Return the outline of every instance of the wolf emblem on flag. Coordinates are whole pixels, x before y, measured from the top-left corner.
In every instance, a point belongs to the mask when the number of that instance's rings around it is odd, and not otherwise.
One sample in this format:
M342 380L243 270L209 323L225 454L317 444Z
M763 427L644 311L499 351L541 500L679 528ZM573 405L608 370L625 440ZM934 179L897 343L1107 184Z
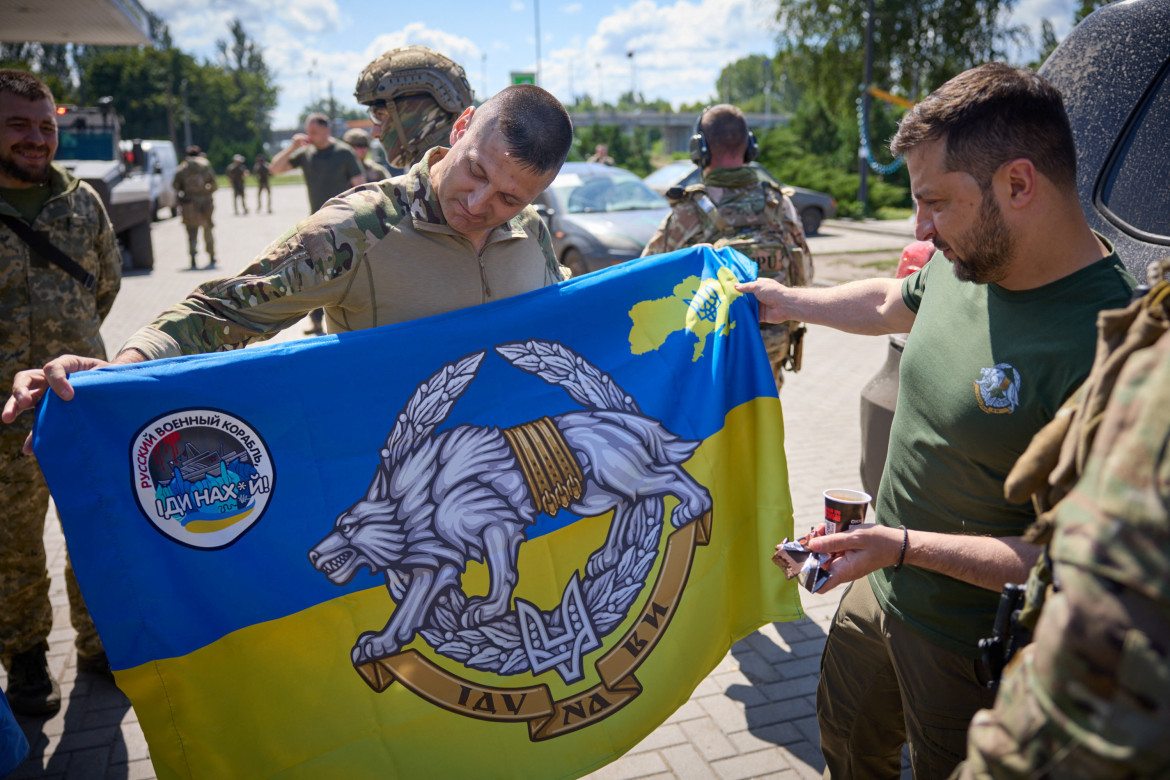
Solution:
M393 681L377 673L374 662L400 653L420 633L436 652L471 668L507 675L556 669L566 683L582 679L582 656L600 647L602 639L625 619L657 557L668 495L678 499L670 518L675 530L702 518L709 529L711 495L682 468L700 442L684 441L641 411L636 401L601 370L559 343L533 340L494 348L510 364L562 388L583 408L508 428L463 425L435 434L478 372L486 353L482 350L445 365L420 384L399 415L380 455L380 462L365 496L337 516L333 530L308 553L312 564L338 586L347 583L362 566L384 575L395 609L384 629L362 633L352 650L352 661L374 689L383 690ZM542 512L553 516L563 509L583 518L613 513L605 544L588 556L583 579L574 571L559 605L547 610L513 596L519 577L517 558L527 530ZM486 597L467 597L459 582L469 560L487 561L491 583Z

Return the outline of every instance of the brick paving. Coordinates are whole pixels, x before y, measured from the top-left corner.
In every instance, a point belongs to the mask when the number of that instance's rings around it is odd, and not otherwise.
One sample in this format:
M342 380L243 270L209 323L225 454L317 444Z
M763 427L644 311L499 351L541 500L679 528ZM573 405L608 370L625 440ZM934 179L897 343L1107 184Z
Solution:
M801 591L806 617L794 622L766 625L736 644L672 717L623 757L588 776L597 780L624 780L638 778L817 778L823 770L815 718L815 695L821 649L840 594L814 595ZM64 586L64 541L54 511L50 509L45 535L49 563L55 628L50 635L49 664L60 682L64 699L61 712L49 719L19 718L32 747L31 756L10 778L102 778L136 780L156 777L136 714L117 687L101 679L77 673ZM859 441L858 400L861 388L886 357L885 339L845 334L813 326L807 337L803 372L787 379L783 393L789 480L798 529L821 516L821 491L828 486L858 486ZM177 218L153 225L156 260L153 272L127 275L122 291L102 331L111 352L162 308L183 296L200 282L240 267L308 211L307 199L301 186L274 188L274 214L232 216L230 189L217 192L216 239L221 271L187 270L186 233ZM827 236L811 240L815 257L820 242L832 241L834 226L826 225ZM281 335L278 340L301 337L300 324ZM208 262L200 249L199 266ZM0 669L0 687L8 678Z

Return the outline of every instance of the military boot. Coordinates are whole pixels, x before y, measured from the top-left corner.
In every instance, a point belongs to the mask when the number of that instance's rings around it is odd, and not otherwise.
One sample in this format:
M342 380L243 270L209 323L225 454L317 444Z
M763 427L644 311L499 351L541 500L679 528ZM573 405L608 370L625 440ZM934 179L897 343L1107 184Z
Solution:
M10 664L6 694L13 712L29 716L46 716L56 714L61 706L61 694L59 684L53 677L49 670L44 646L38 646L32 649L13 656Z

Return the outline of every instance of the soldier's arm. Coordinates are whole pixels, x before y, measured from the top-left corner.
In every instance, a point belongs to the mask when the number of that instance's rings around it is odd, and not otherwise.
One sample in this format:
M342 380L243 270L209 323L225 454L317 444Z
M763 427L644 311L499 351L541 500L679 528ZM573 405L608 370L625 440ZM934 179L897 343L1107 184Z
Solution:
M269 171L270 175L279 175L290 171L295 167L292 161L292 157L303 147L308 144L307 138L303 134L297 133L293 138L291 143L277 153L269 163Z
M163 312L150 323L131 336L123 346L123 350L136 350L148 359L230 350L270 338L298 321L312 309L333 304L334 294L345 289L349 276L331 265L336 259L312 257L305 247L301 234L295 229L275 243L237 276L204 283L184 299Z

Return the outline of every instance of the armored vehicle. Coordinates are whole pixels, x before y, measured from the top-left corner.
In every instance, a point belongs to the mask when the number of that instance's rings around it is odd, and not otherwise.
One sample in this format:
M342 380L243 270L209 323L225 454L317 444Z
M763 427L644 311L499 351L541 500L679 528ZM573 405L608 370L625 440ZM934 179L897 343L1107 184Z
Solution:
M112 221L122 254L124 267L131 269L152 269L153 261L150 226L154 209L149 178L140 171L132 173L120 145L120 119L115 112L110 98L102 98L96 107L57 106L59 145L55 160L74 175L90 184L98 192Z

